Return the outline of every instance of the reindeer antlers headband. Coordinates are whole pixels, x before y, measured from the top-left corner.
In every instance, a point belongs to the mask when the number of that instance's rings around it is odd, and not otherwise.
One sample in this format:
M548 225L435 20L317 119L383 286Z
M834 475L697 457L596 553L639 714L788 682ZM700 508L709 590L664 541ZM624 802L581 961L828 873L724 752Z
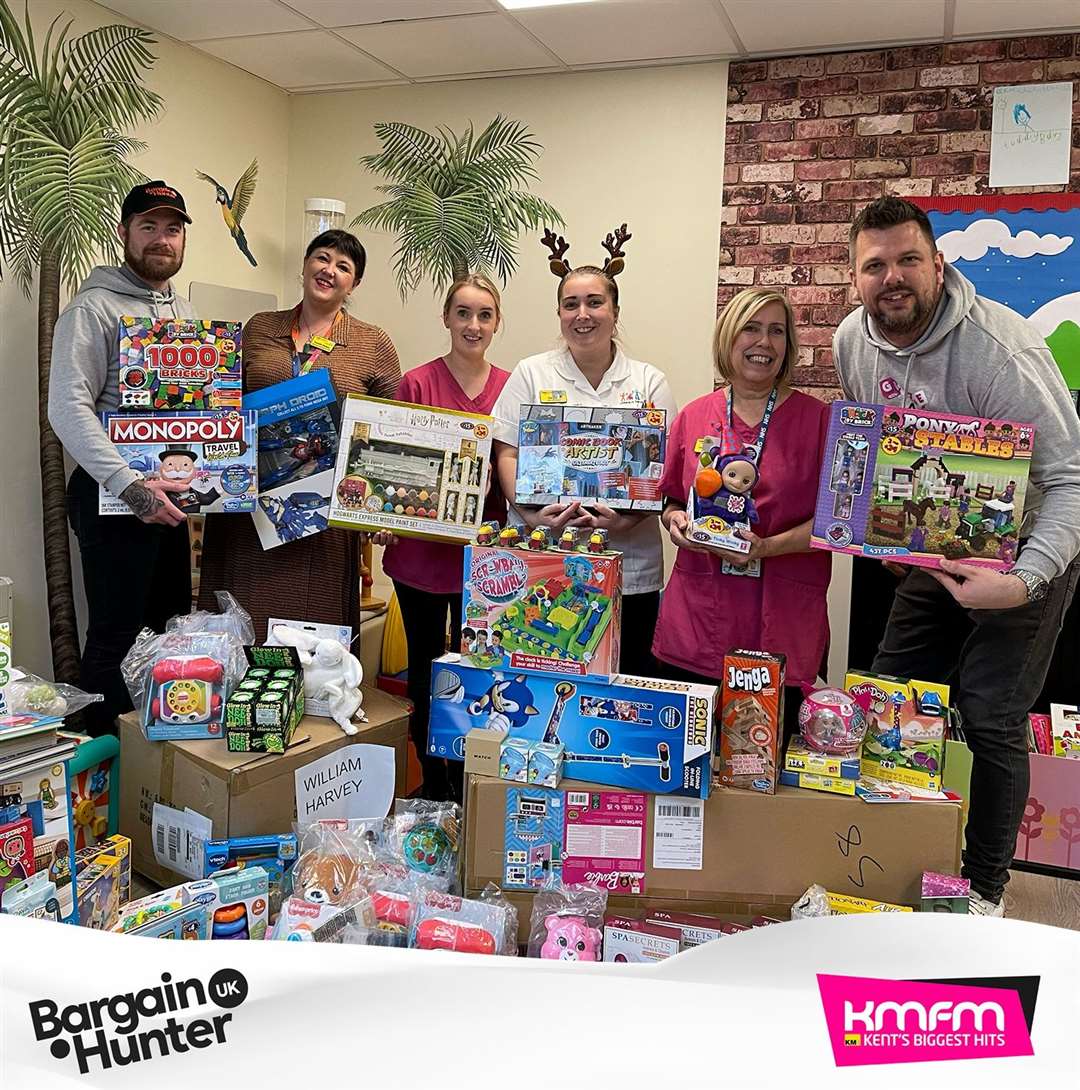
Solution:
M608 234L601 244L609 256L605 260L602 270L606 275L612 278L616 277L625 267L625 255L623 245L633 237L627 228L625 222L613 232ZM563 236L556 236L549 227L542 237L542 244L551 251L549 266L552 273L561 279L571 272L571 266L563 259L570 245Z

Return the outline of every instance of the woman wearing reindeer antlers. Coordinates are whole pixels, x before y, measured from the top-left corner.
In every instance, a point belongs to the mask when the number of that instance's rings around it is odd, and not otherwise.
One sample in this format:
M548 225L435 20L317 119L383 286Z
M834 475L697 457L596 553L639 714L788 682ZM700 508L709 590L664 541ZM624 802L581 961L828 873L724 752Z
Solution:
M602 267L587 265L571 268L564 258L570 244L547 230L542 243L551 251L550 269L559 279L556 304L565 346L519 361L494 408L497 471L504 493L513 498L517 476L519 414L524 405L574 406L631 409L654 408L666 411L669 423L677 409L666 378L655 366L630 358L616 340L619 315L619 293L616 278L625 268L624 245L631 237L625 223L603 241L609 256ZM510 504L510 520L531 528L547 526L556 538L566 527L576 527L585 536L595 529L608 531L608 547L623 553L622 672L649 676L653 671L651 648L663 578L661 537L656 512L615 511L601 500L590 498L536 507Z

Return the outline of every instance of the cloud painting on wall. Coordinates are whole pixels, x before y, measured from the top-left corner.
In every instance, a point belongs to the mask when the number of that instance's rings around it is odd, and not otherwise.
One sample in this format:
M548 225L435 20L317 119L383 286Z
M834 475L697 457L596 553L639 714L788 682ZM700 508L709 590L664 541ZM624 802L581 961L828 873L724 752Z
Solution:
M1071 390L1080 388L1080 195L1054 194L944 199L922 199L914 201L928 212L939 247L948 261L974 283L979 293L1003 303L1030 320L1045 338Z

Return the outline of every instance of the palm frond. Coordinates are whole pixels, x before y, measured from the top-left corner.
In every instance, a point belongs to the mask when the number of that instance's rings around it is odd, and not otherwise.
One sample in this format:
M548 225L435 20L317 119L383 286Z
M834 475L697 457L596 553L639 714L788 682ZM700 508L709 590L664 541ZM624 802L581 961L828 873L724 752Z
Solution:
M439 290L461 269L492 271L505 283L517 268L517 240L521 232L547 225L564 226L563 218L552 205L526 191L537 176L533 163L543 148L523 123L497 115L478 135L471 121L459 134L441 126L432 133L398 121L374 126L384 150L361 158L360 164L390 180L375 190L388 199L363 211L351 224L397 233L398 239L393 258L398 287L404 299L427 276Z

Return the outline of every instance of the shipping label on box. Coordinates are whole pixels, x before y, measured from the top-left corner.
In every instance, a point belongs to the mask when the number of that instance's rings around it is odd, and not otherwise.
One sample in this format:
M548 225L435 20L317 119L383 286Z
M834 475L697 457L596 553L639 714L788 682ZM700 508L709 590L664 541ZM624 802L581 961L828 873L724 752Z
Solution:
M551 882L557 885L561 878L564 829L564 794L559 791L537 788L531 789L509 788L506 793L502 879L501 886L507 889L535 889L547 886Z
M347 529L389 530L399 534L461 542L472 541L481 524L491 455L491 417L351 395L343 405L341 435L330 514L331 525Z
M758 791L774 794L778 778L783 731L783 713L785 657L758 651L732 650L724 657L720 749L721 766L720 781L726 786Z
M885 675L850 673L846 675L844 687L855 696L869 696L868 727L862 750L861 771L863 775L907 786L936 792L941 790L945 756L945 724L950 692L947 685L895 678Z
M254 412L230 410L221 412L136 414L128 413L102 413L107 436L129 467L148 479L163 479L186 486L183 491L169 493L169 500L187 515L215 512L234 513L255 511L257 486ZM132 515L129 505L100 487L99 510L102 515Z
M860 555L900 559L907 563L937 568L943 558L1007 570L1016 558L1034 436L1033 425L1012 421L840 401L832 403L825 459L821 470L811 543L814 547Z
M661 409L621 408L523 404L520 409L516 502L539 506L598 501L615 510L660 510L663 506L658 484L663 473L666 443L666 411Z
M119 391L121 412L192 411L216 411L241 408L242 375L241 352L242 323L199 319L122 316L119 321Z
M565 745L562 773L567 778L656 793L708 797L716 687L617 675L610 682L537 673L502 674L467 665L458 654L449 654L433 662L431 711L427 752L433 756L462 761L466 736L475 726L508 731L510 736L528 741L561 742Z
M550 548L531 549L525 544L512 547L469 545L464 551L464 589L462 609L462 655L466 663L491 670L501 668L543 670L568 674L608 676L618 672L621 622L622 557L619 553L591 553Z

